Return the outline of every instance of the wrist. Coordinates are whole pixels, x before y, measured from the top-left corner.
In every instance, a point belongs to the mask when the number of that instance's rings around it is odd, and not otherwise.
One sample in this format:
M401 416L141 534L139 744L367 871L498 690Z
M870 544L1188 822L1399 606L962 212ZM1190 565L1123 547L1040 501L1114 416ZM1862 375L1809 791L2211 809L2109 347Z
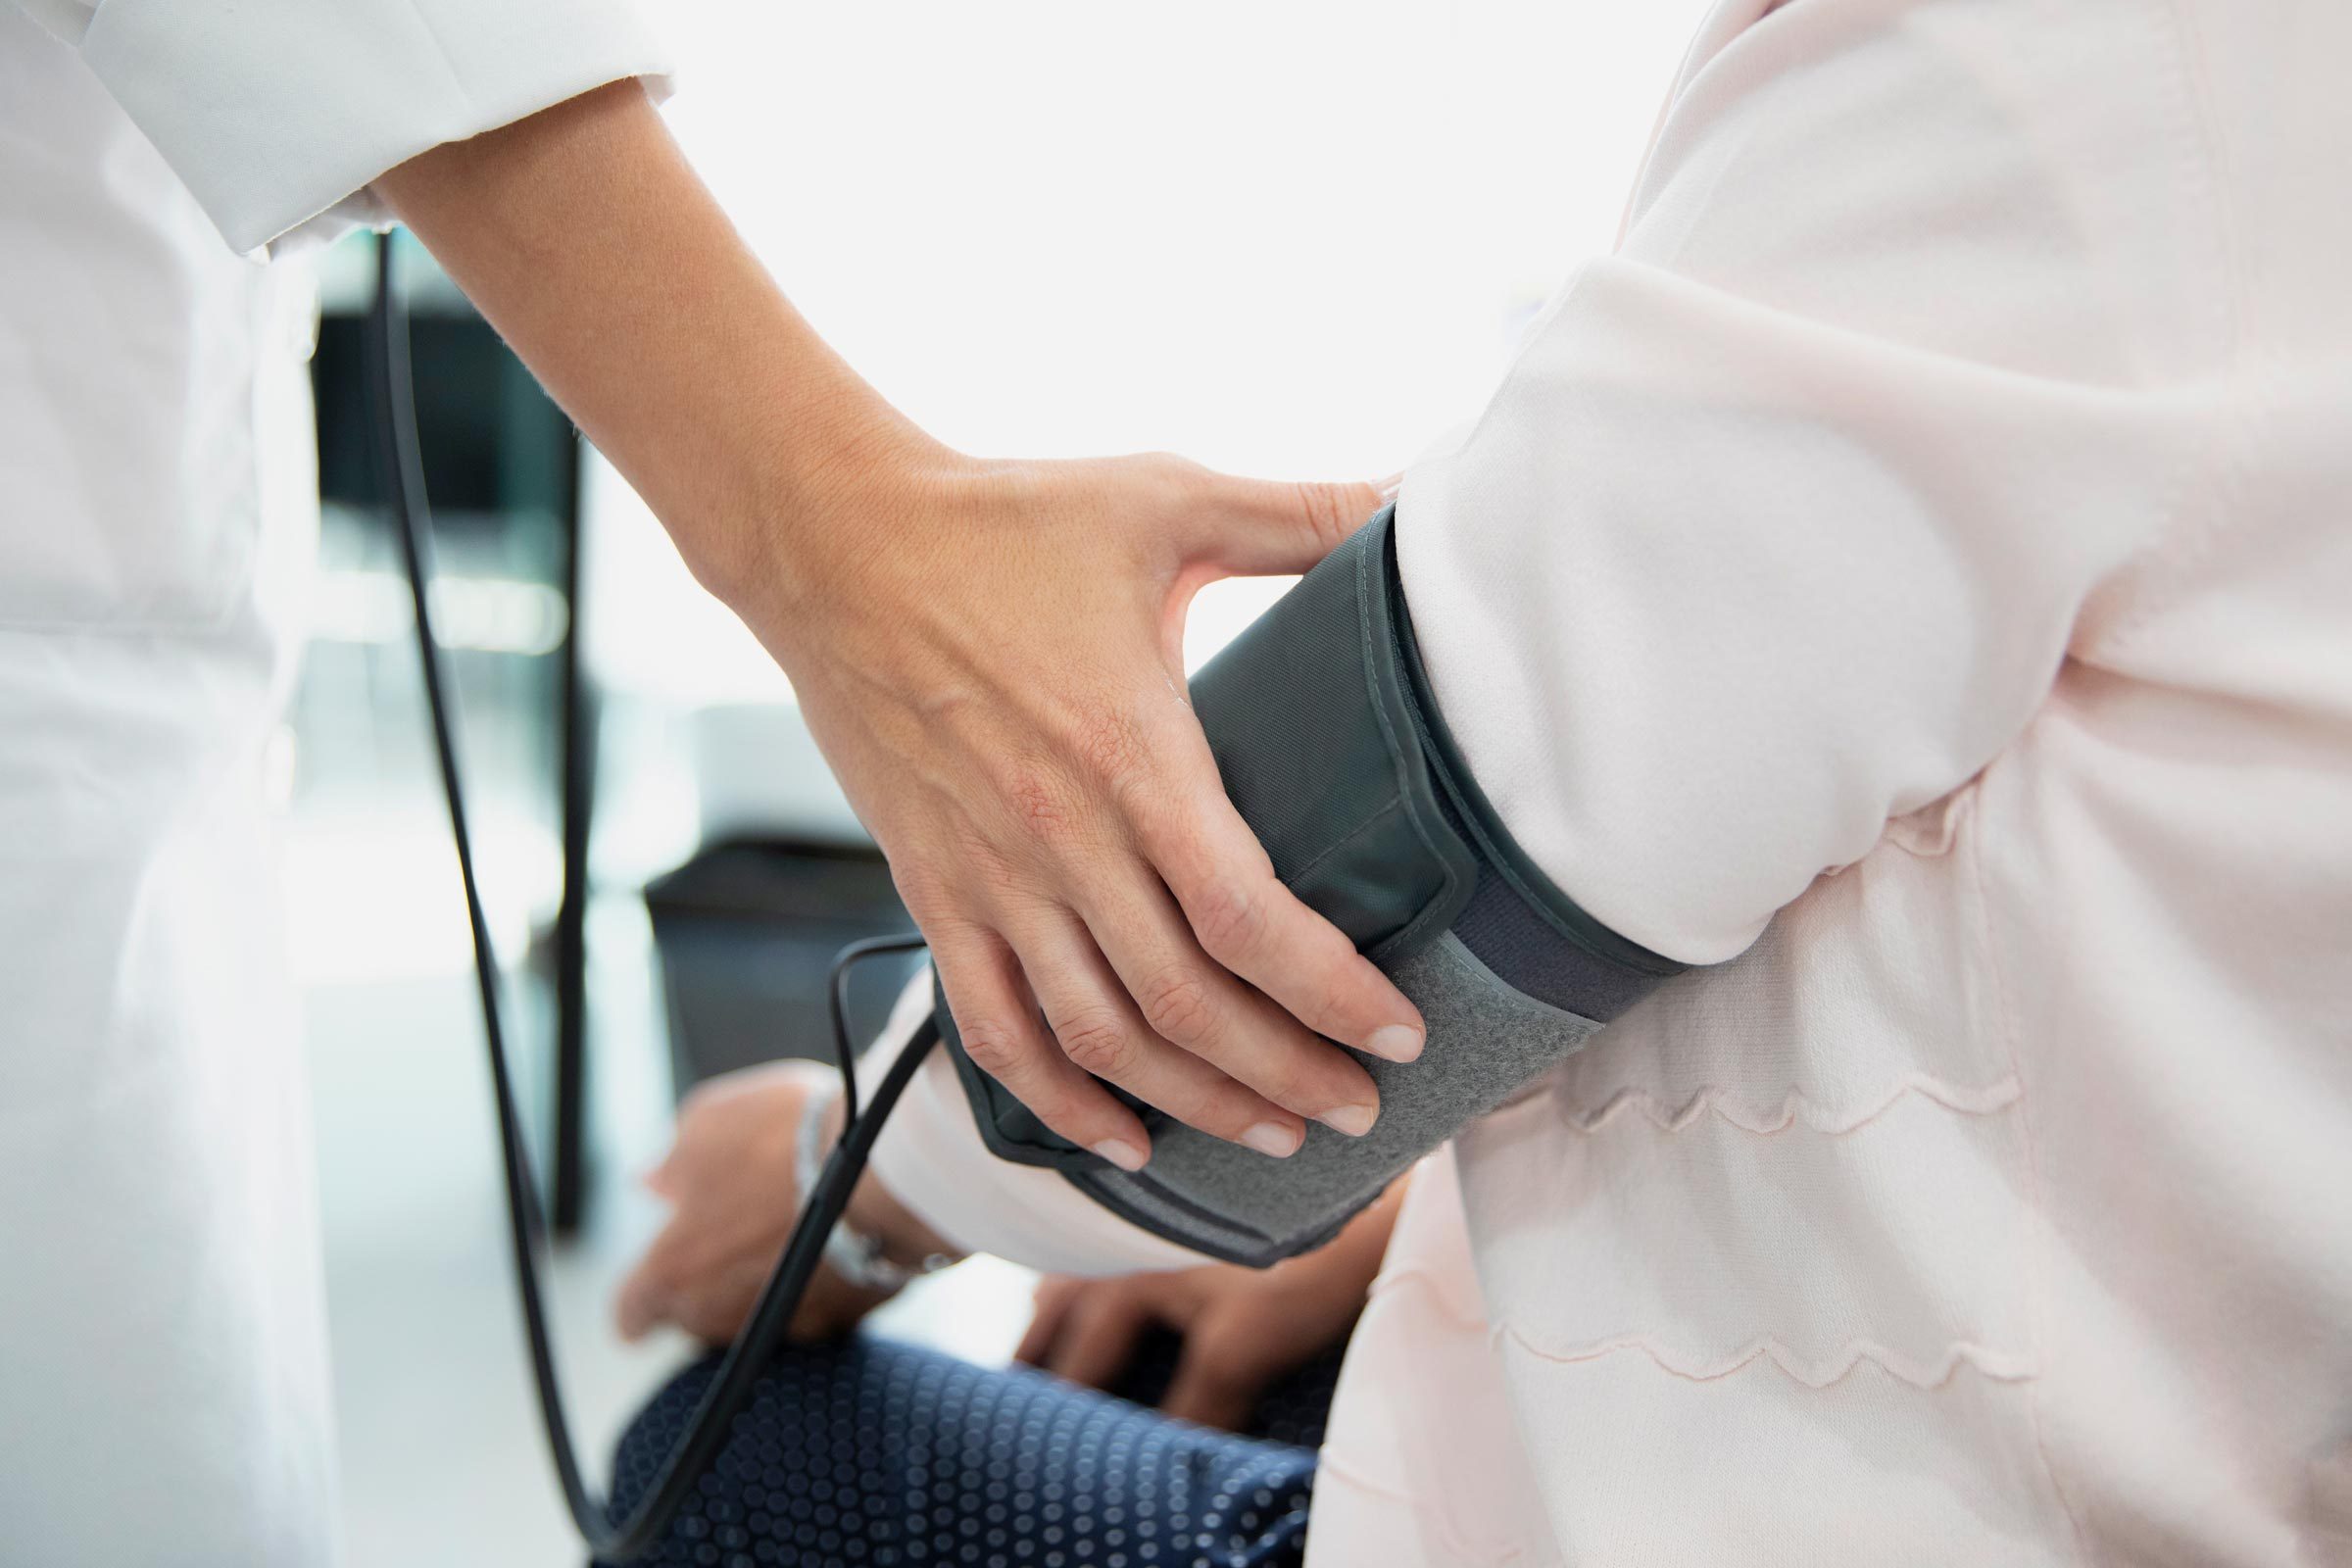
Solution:
M897 1200L870 1170L861 1171L841 1215L840 1230L851 1238L853 1251L863 1250L870 1253L869 1260L908 1275L919 1275L959 1259L962 1253L934 1233ZM802 1201L828 1153L839 1143L845 1120L845 1107L840 1094L829 1084L810 1102L802 1118L798 1163L803 1187ZM852 1268L853 1275L865 1271Z
M882 1257L889 1263L916 1274L961 1258L965 1253L933 1231L893 1196L870 1171L861 1174L843 1218L849 1225L877 1242Z
M935 514L954 498L975 465L926 434L856 378L818 397L804 390L776 397L770 416L746 421L747 446L728 498L705 527L671 528L697 580L735 611L779 655L775 642L785 631L809 619L808 612L858 590L858 583L910 517Z

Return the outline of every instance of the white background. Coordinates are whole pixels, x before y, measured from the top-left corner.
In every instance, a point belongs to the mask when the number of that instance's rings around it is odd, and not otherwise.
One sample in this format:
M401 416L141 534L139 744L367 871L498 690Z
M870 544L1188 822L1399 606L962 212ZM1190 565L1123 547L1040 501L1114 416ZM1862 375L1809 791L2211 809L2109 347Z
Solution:
M1164 6L1040 0L810 6L761 0L680 0L663 13L682 67L669 120L691 156L804 312L880 390L946 442L987 456L1060 456L1166 448L1234 471L1285 477L1385 477L1481 408L1524 326L1580 261L1609 248L1641 152L1698 9L1692 0L1218 0ZM608 680L690 702L780 694L781 682L753 645L692 588L653 524L607 473L596 487L603 592L591 609ZM1217 642L1266 595L1212 597L1199 612Z

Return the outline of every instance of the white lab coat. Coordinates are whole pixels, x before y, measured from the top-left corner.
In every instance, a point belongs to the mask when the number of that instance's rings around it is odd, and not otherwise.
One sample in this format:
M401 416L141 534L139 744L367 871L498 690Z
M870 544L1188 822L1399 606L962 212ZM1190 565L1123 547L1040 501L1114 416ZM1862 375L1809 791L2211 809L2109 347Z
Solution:
M626 11L603 0L441 8L393 0L231 5L173 0L28 0L0 10L0 1560L32 1564L318 1564L335 1555L324 1319L297 1034L277 931L266 765L293 670L316 514L305 367L316 310L303 275L250 254L290 233L373 218L367 182L415 152L502 123L600 83L662 70L660 52Z

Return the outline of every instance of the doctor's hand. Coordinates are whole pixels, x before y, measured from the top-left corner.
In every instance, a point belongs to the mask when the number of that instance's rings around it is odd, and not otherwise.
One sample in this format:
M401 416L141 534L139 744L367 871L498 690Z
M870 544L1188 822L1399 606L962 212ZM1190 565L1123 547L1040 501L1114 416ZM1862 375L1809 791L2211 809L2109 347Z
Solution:
M1038 1287L1034 1319L1016 1353L1018 1359L1086 1386L1112 1391L1128 1370L1148 1330L1170 1328L1182 1339L1177 1366L1159 1405L1166 1414L1208 1426L1243 1431L1266 1390L1350 1333L1383 1258L1404 1189L1401 1181L1324 1248L1259 1271L1227 1264L1108 1279L1046 1278Z
M1141 1122L1094 1080L1106 1079L1194 1126L1280 1156L1299 1147L1305 1116L1359 1135L1377 1115L1377 1090L1359 1065L1319 1035L1398 1058L1420 1050L1419 1016L1344 936L1292 896L1228 800L1186 692L1180 647L1184 612L1199 585L1221 574L1303 571L1378 507L1372 487L1242 481L1162 456L1070 463L979 463L921 445L879 460L820 523L805 520L733 597L792 677L806 714L925 934L967 1052L1058 1133L1132 1170L1149 1152Z
M1227 798L1185 695L1178 632L1192 592L1224 572L1301 572L1371 515L1382 499L1370 485L1287 485L1227 478L1166 457L1035 465L976 462L943 448L899 415L821 341L736 234L633 81L600 89L472 139L434 148L380 177L374 187L654 510L701 580L747 621L793 679L819 743L881 846L926 937L969 1053L1058 1133L1130 1168L1147 1157L1145 1129L1090 1073L1204 1130L1279 1155L1298 1148L1308 1116L1356 1135L1377 1113L1372 1081L1332 1040L1396 1059L1418 1054L1422 1023L1410 1003L1335 929L1289 893Z

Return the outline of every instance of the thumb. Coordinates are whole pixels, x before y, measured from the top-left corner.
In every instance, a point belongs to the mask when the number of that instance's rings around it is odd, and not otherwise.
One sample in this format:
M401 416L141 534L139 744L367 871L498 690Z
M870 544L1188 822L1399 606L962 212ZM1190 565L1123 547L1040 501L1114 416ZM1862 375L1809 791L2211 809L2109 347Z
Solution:
M1305 572L1371 518L1395 494L1396 481L1341 483L1299 482L1230 478L1221 481L1214 501L1201 518L1205 533L1200 542L1202 556L1230 574L1262 575Z
M676 1179L672 1168L675 1156L675 1152L639 1175L639 1183L646 1191L659 1198L674 1201L676 1195Z
M642 1267L623 1286L616 1298L614 1310L614 1326L620 1338L626 1343L635 1344L643 1339L667 1316L665 1292Z

